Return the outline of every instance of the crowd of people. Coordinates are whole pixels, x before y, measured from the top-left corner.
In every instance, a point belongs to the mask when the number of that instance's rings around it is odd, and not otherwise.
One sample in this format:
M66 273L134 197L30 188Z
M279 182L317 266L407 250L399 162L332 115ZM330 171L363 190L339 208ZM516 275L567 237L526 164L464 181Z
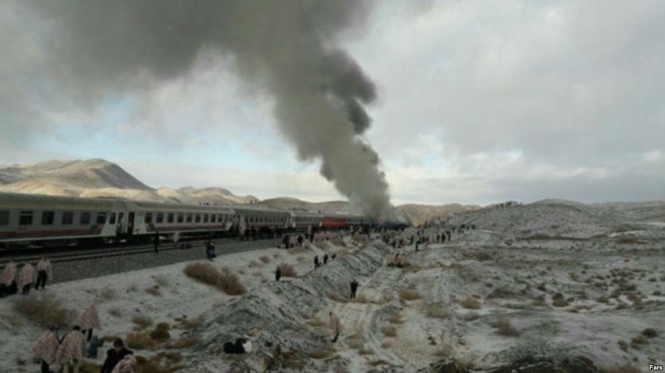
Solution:
M35 290L45 289L47 281L52 281L53 276L50 261L47 257L42 257L40 261L33 266L31 263L25 263L19 273L16 262L10 260L5 266L0 277L0 297L3 297L20 293L24 295L29 294L34 285Z

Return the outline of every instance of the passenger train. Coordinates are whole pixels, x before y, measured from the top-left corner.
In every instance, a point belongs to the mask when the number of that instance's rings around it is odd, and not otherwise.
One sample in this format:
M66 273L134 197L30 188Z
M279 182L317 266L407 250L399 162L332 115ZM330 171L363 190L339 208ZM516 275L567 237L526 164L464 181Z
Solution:
M237 236L249 231L272 231L281 232L327 229L341 229L353 226L375 226L376 222L364 216L342 215L329 215L300 211L286 211L245 205L234 207L133 201L120 198L85 198L9 193L0 193L0 249L13 247L36 246L76 245L126 242L131 243L148 242L158 232L161 237L171 240L190 237L212 237Z

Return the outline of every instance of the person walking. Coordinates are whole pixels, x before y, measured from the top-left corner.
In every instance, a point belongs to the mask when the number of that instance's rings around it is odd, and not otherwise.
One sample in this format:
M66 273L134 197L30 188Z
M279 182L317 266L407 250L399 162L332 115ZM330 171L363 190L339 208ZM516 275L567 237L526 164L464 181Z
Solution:
M341 327L339 319L337 315L332 311L329 313L330 317L330 325L332 334L332 338L331 342L336 342L339 336Z
M315 269L319 267L319 260L318 256L319 255L315 256L314 261Z
M356 299L357 287L358 289L359 283L355 280L354 278L350 285L351 291L351 299Z
M22 294L26 295L30 293L29 292L36 279L36 272L34 266L28 263L26 263L23 267L19 275L18 288L22 290Z
M73 330L71 331L65 336L56 353L56 362L57 362L63 365L63 373L69 373L71 367L74 373L78 373L80 364L83 360L85 352L85 340L79 326L74 326Z
M50 373L50 365L54 364L56 360L56 355L59 345L54 333L56 327L51 327L43 333L38 339L33 347L33 354L41 360L41 373Z
M53 281L51 266L50 261L47 257L42 257L42 259L38 262L37 267L37 272L38 272L36 284L34 289L37 290L41 288L44 289L46 284L47 280Z
M281 277L281 271L279 267L280 266L277 266L275 274L275 278L277 282L279 282Z
M157 254L159 253L160 239L159 232L157 231L155 231L154 238L153 237L154 245L154 250L155 254Z
M326 254L328 253L324 254L323 259L323 264L327 264L328 259L329 261L329 256Z
M87 341L91 341L93 333L93 329L100 329L100 322L98 313L94 304L92 304L80 315L79 326L83 329L82 334L87 334Z

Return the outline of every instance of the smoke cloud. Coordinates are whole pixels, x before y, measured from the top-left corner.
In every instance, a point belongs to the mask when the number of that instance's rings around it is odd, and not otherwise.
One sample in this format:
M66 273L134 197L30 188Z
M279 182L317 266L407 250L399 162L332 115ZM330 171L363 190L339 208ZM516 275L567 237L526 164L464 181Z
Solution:
M345 51L339 48L340 40L363 25L371 7L367 1L352 0L318 1L294 0L173 1L153 0L110 2L79 0L52 0L47 2L27 0L9 3L24 19L39 20L39 28L31 29L30 42L38 42L44 51L38 77L49 83L45 89L56 91L78 106L92 108L109 95L138 92L191 72L198 57L205 53L232 61L235 71L247 84L274 98L274 114L285 137L295 145L300 160L321 160L321 174L352 202L360 204L366 213L377 216L388 212L389 202L388 185L379 169L380 157L360 136L370 127L371 119L363 107L377 99L375 86L362 69ZM36 116L26 111L15 115L17 125Z

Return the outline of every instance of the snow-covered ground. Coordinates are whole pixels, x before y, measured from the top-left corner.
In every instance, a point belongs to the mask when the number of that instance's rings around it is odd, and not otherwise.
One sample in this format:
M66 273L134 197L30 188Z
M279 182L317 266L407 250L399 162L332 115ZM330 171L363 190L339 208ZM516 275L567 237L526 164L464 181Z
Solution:
M156 323L170 323L170 342L135 351L142 356L156 356L162 351L179 351L184 355L182 372L203 373L234 371L262 372L271 364L277 371L346 372L414 372L444 358L452 358L479 373L525 356L546 355L556 359L583 354L600 366L633 366L644 372L649 363L662 365L665 347L664 313L665 263L665 230L659 225L649 225L589 212L585 207L549 202L508 209L466 213L451 218L451 223L474 222L479 229L454 236L452 242L431 245L428 251L415 252L413 246L402 248L413 265L403 269L384 266L385 255L393 251L378 240L353 246L350 236L336 246L328 242L311 250L290 251L267 249L219 257L213 264L218 268L227 267L238 274L248 293L241 296L229 296L212 287L193 281L182 273L186 263L52 286L47 290L79 312L95 301L102 321L101 334L125 337L136 330L135 315L147 315ZM13 312L10 299L1 299L0 310L0 365L12 371L36 371L37 365L17 365L18 360L30 361L30 346L43 330ZM228 355L222 352L223 343L247 335L255 349L248 355ZM327 313L337 312L343 328L339 341L331 344ZM281 262L293 265L299 277L274 281L275 266ZM321 257L325 251L338 256L321 269L312 270L313 255ZM349 282L355 277L360 283L357 300L349 300ZM191 330L181 321L199 318L201 324ZM169 350L167 345L189 340L196 342ZM410 237L416 230L407 230L402 236Z

